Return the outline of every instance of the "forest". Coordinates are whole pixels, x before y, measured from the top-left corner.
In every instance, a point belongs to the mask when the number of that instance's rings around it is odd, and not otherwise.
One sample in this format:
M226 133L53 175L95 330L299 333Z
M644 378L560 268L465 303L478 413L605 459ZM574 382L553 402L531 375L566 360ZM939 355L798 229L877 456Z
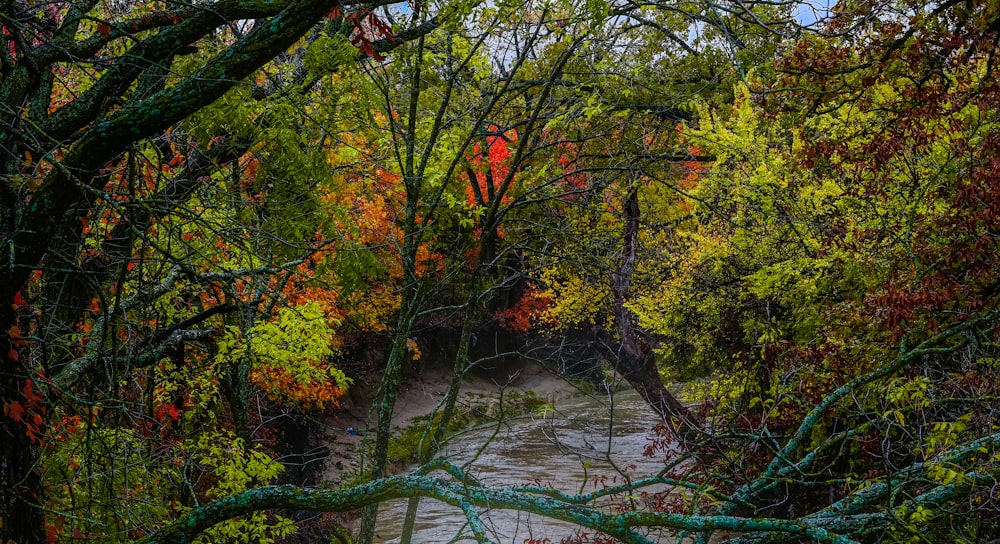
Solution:
M406 498L414 513L419 501L440 500L467 521L452 542L495 542L483 519L496 509L530 513L579 527L565 543L983 543L1000 541L1000 79L1000 3L989 0L270 0L0 0L0 543L374 543L384 502ZM553 363L595 389L616 375L658 414L643 456L663 461L661 471L635 478L599 477L575 494L538 482L487 483L440 453L457 426L462 379L488 360L500 365L519 357ZM370 405L358 471L349 481L314 481L295 469L288 428L311 433L359 397ZM394 404L414 367L435 364L447 369L439 404L409 453L417 468L402 470L390 460ZM528 544L559 542L534 534Z

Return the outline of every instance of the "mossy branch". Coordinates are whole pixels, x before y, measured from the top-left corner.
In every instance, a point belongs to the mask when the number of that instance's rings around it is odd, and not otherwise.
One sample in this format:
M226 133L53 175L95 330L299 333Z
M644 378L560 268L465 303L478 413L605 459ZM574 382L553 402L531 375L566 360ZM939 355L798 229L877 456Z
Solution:
M351 488L338 490L304 488L288 485L256 488L197 508L153 534L139 540L137 544L174 543L187 543L212 526L228 519L261 510L285 509L330 512L343 512L399 498L420 497L432 498L452 505L474 518L478 508L521 511L563 521L606 533L628 544L652 544L653 541L633 529L640 528L668 528L699 532L718 530L741 532L770 532L787 534L832 544L848 544L854 541L802 520L641 512L607 514L597 509L565 502L512 489L496 489L464 485L426 476L409 475L384 478Z

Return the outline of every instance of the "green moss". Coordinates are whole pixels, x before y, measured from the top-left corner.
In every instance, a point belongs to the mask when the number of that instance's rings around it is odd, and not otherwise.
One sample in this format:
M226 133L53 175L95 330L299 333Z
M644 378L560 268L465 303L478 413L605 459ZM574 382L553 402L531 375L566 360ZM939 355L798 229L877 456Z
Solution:
M501 419L533 414L538 415L554 409L553 404L532 391L505 393L502 407L498 398L490 395L467 395L456 408L456 412L447 426L445 434L450 435L462 430ZM412 425L390 439L388 449L388 458L390 465L399 466L417 462L421 445L421 440L431 421L431 415L414 418ZM432 426L440 425L441 413L434 413Z

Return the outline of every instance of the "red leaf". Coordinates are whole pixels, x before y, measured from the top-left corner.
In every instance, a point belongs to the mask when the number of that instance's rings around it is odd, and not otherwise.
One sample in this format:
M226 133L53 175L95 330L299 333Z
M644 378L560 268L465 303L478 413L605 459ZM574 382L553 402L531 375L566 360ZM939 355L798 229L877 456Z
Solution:
M15 362L15 363L19 361L19 354L17 350L13 347L11 347L8 353L8 358L10 361Z
M36 392L33 386L33 381L29 379L25 379L25 384L22 389L22 393L27 400L29 401L29 405L35 402L42 400L42 396Z
M16 401L13 401L4 405L4 414L9 417L16 422L20 422L24 413L24 409L20 402Z
M14 298L14 305L19 307L25 305L25 302L22 296L20 291L19 291L15 293Z
M108 38L110 34L110 30L111 30L109 25L105 23L98 23L97 28L98 32L102 38Z

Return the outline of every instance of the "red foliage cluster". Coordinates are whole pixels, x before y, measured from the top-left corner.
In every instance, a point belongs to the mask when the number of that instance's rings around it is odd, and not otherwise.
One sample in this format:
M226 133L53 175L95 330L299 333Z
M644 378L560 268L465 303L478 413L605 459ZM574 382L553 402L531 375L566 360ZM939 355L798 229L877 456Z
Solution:
M35 386L34 381L26 378L20 392L23 400L15 400L4 403L3 408L3 415L18 423L24 424L25 433L31 442L36 443L42 438L45 425L44 417L47 410L47 405L44 397Z
M580 155L581 151L580 146L572 143L567 142L558 145L562 151L557 160L557 161L562 170L563 175L557 182L560 187L569 194L563 197L566 201L572 201L576 200L576 193L584 191L590 184L589 176L584 172L580 170L582 166Z
M534 286L529 286L524 292L515 305L496 314L495 319L503 328L511 332L522 333L530 331L533 326L533 319L536 319L547 311L551 304L551 296L542 293Z
M500 185L509 173L510 161L512 154L509 148L510 144L517 141L517 133L513 129L502 133L499 127L492 124L489 128L490 133L485 140L485 146L475 143L468 161L473 168L474 176L466 190L467 194L467 202L469 206L488 205L495 199L498 191L507 192ZM512 202L513 198L509 195L503 194L500 201L504 204Z
M350 40L363 54L379 62L386 58L374 48L374 42L383 38L394 41L394 34L391 25L378 16L372 7L344 14L340 6L336 4L325 16L331 20L345 18L354 25L355 31Z

